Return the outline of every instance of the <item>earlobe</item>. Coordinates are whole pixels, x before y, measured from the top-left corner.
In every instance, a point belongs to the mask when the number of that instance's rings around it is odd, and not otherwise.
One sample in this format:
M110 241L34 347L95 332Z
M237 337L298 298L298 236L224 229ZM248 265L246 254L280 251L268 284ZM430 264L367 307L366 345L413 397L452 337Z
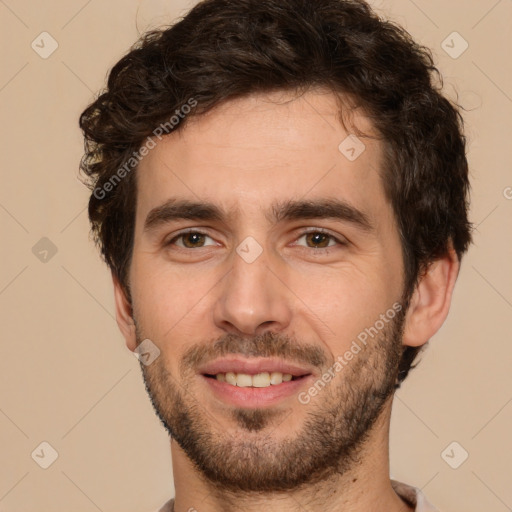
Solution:
M424 344L437 332L444 322L448 314L452 295L460 264L457 255L451 247L447 254L431 263L419 281L413 293L406 316L403 340L404 345L417 347Z
M116 310L116 320L120 330L124 337L129 350L134 351L136 347L136 337L135 324L133 318L132 307L126 295L126 294L117 277L112 272L112 276L114 288L114 295Z

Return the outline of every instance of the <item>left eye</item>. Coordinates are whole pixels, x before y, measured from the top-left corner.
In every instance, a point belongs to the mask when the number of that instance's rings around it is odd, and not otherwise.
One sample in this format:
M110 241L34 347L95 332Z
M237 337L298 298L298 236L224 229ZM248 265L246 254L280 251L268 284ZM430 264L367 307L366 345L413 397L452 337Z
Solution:
M342 244L342 242L333 236L327 233L320 231L309 231L311 232L306 232L301 235L298 240L305 238L306 242L306 247L310 247L316 249L320 249L334 246L338 244ZM331 245L330 242L334 242Z

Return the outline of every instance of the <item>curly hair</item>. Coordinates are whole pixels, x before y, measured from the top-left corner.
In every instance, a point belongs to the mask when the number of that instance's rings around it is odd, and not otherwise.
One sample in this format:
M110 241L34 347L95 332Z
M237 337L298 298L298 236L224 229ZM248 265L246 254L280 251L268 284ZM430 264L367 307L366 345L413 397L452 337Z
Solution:
M404 281L406 303L421 275L432 262L454 248L460 261L471 241L471 225L467 218L469 191L468 169L460 108L442 95L442 79L427 48L417 44L403 28L379 18L363 0L204 0L173 25L146 33L110 71L106 88L81 114L80 124L85 140L85 152L80 166L92 191L88 210L93 234L105 260L131 300L127 278L133 245L136 199L136 181L126 162L135 168L137 152L158 126L165 123L193 98L195 107L185 120L182 115L173 130L182 130L188 117L201 115L223 102L255 93L324 87L341 97L349 98L368 115L381 140L385 158L380 170L385 192L393 208L401 239L405 272ZM405 379L420 348L405 347L400 365L398 385Z

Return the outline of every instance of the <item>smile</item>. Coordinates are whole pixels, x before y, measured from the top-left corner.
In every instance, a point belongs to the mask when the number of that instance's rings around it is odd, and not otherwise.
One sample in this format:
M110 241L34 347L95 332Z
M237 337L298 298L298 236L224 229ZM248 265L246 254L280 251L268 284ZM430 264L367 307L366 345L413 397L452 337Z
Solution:
M242 387L249 387L262 388L279 385L285 382L302 378L302 376L294 376L289 373L276 372L263 372L252 375L245 373L235 373L233 372L219 373L215 375L206 375L206 377L214 378L220 382L225 382L233 386Z

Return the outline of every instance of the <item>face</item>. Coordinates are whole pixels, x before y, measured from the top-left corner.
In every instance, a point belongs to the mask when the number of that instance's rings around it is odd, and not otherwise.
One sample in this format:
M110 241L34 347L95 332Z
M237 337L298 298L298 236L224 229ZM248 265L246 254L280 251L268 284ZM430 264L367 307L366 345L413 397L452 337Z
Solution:
M138 343L149 338L161 353L150 365L141 364L147 389L157 413L176 442L209 479L225 488L266 491L290 489L349 468L393 390L400 353L404 311L401 307L403 266L399 234L380 178L381 146L375 139L359 137L365 148L351 144L337 114L340 107L331 93L315 91L299 97L283 94L257 95L226 103L207 114L190 120L183 130L166 136L144 159L137 170L137 203L134 245L129 277ZM372 133L372 127L362 114L355 112L352 121L364 133Z

